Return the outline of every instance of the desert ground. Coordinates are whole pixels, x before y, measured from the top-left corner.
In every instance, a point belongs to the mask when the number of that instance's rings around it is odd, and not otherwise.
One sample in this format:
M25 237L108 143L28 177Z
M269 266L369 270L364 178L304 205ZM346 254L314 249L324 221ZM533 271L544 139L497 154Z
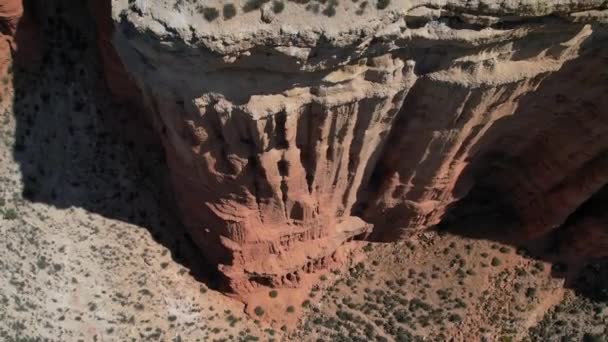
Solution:
M406 242L362 244L363 258L322 278L323 283L308 294L308 298L286 312L301 311L301 320L293 326L278 326L260 317L246 316L243 304L216 290L214 271L203 259L176 217L167 181L162 151L151 133L136 125L139 117L127 105L111 101L104 83L90 26L85 20L64 20L72 14L67 11L45 23L46 45L41 51L39 64L27 69L11 63L8 75L1 80L0 141L0 341L519 341L608 341L608 294L605 287L608 270L606 261L572 268L549 261L524 246L514 246L431 231L412 235ZM270 305L287 294L270 291L262 302ZM130 139L136 131L138 139Z

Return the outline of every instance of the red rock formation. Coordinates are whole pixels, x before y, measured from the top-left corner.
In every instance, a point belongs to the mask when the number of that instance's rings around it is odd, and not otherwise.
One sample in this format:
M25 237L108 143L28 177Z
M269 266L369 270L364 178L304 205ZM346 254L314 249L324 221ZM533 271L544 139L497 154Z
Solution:
M23 5L22 0L3 0L0 4L0 16L2 31L3 34L9 36L14 36L17 31L18 24L21 19L23 15Z
M22 0L14 0L12 1L4 1L0 3L0 78L8 77L9 70L12 61L11 54L12 48L10 47L15 45L13 38L16 32L19 21L23 14ZM0 95L4 92L0 89Z
M472 188L478 197L467 204L476 216L469 221L471 225L482 215L480 202L489 202L500 220L510 220L511 237L515 240L538 238L563 223L576 209L608 182L606 151L608 144L608 103L606 97L608 73L604 71L608 50L592 36L583 39L578 58L565 63L559 70L540 74L532 78L497 86L483 86L473 89L440 81L418 82L407 98L402 110L407 112L390 144L400 147L388 151L380 167L386 179L366 216L390 235L399 227L408 228L423 227L439 223L444 216L446 206L467 195Z
M23 0L4 0L0 5L0 30L2 34L2 56L8 56L6 51L11 51L16 57L14 61L23 67L27 67L38 62L40 56L39 45L39 36L40 32L30 12L24 13ZM4 57L1 62L4 65L8 65L9 59ZM7 69L3 66L2 70Z
M594 0L571 8L562 6L520 10L491 5L485 14L452 0L444 11L421 3L400 14L379 18L371 16L341 18L345 27L334 28L327 22L324 33L312 28L317 19L290 17L291 22L282 26L280 16L269 26L250 12L237 22L206 23L182 4L108 4L102 1L97 14L111 11L116 30L110 46L110 23L102 16L99 41L109 82L116 94L134 92L121 68L123 63L135 83L163 141L183 221L206 256L219 265L233 291L245 294L261 286L299 287L317 272L341 263L349 250L349 240L371 234L378 239L396 239L410 231L429 228L449 217L495 214L511 223L509 236L529 239L542 235L563 224L578 207L608 182L606 106L606 28L599 23L603 8Z

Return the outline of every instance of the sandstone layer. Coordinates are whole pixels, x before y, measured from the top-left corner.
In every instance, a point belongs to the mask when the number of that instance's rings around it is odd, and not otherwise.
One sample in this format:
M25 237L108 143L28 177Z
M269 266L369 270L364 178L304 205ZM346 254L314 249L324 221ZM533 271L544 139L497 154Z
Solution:
M262 286L296 287L316 273L344 260L353 239L392 240L448 220L470 223L478 236L500 224L512 239L531 239L558 231L581 230L607 243L606 217L572 218L585 203L606 199L594 195L608 184L608 39L606 1L392 1L387 8L372 3L364 12L358 3L338 3L330 14L308 12L306 2L288 2L281 13L270 15L266 4L244 12L237 6L236 18L208 18L193 1L132 1L96 2L111 12L113 23L101 18L100 41L107 69L115 71L108 79L115 93L124 85L127 93L138 92L162 140L182 218L207 258L218 265L232 290L243 294ZM607 248L573 253L596 256L606 253ZM223 2L210 2L207 6L222 8ZM129 75L121 74L123 64Z

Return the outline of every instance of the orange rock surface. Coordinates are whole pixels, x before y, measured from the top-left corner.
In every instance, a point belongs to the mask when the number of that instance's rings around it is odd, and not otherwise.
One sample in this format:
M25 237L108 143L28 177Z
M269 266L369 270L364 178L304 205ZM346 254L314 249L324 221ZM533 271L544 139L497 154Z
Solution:
M546 7L547 13L512 13L518 9L490 6L485 14L452 0L444 10L415 1L393 17L353 17L340 28L322 22L325 32L311 28L316 22L293 17L289 25L279 17L267 25L254 14L243 14L242 22L208 23L186 9L154 2L152 6L99 3L101 13L111 13L113 22L101 16L99 41L110 86L116 94L133 94L136 87L163 142L181 215L196 242L209 260L217 264L232 291L245 295L266 287L300 287L313 281L316 274L348 261L352 239L396 240L415 230L429 229L440 223L464 222L472 236L489 237L497 230L508 239L523 241L556 232L580 231L603 241L607 237L605 221L594 218L570 224L568 219L608 183L608 43L604 9L593 1L570 8ZM575 254L598 254L577 246ZM111 24L116 29L110 40Z

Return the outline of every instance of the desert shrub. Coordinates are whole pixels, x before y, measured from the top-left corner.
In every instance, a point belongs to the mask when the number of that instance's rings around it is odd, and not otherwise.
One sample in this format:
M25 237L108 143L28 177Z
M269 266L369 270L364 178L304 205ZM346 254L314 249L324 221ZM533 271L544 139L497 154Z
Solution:
M327 5L325 9L324 9L322 13L327 16L329 17L333 17L336 13L336 8L338 4L338 1L336 0L329 0Z
M583 336L582 341L585 342L600 342L604 341L604 340L601 335L598 335L589 333L585 333Z
M39 269L44 269L48 266L48 262L47 262L45 257L44 256L40 256L38 259L36 264Z
M497 266L501 265L501 261L498 258L494 257L493 257L491 261L491 265L493 266Z
M254 308L254 313L258 316L263 316L265 312L263 308L259 306L258 306Z
M378 0L378 1L376 5L377 9L382 10L388 7L390 3L390 0Z
M243 9L244 12L249 12L260 9L264 4L270 1L271 0L250 0L246 2L242 9Z
M356 12L357 15L362 15L367 7L368 3L368 1L364 1L359 5L359 9Z
M284 10L285 6L284 2L280 1L275 1L274 0L272 9L274 13L280 13Z
M4 219L9 220L13 220L18 218L18 214L17 213L14 209L10 208L5 211L3 215Z
M288 313L292 313L295 312L295 308L292 306L288 306L286 310Z
M203 17L209 22L211 22L217 18L219 17L219 11L216 9L212 7L204 7L202 10Z
M269 296L272 298L276 298L278 296L278 292L275 290L273 290L269 292Z
M456 314L450 314L448 317L449 322L458 323L462 321L462 317L460 315Z
M527 298L533 298L536 294L536 289L530 287L526 289L526 293L525 294Z
M232 5L231 3L229 4L225 4L223 7L223 16L225 20L228 20L232 18L236 15L236 8L233 3Z

